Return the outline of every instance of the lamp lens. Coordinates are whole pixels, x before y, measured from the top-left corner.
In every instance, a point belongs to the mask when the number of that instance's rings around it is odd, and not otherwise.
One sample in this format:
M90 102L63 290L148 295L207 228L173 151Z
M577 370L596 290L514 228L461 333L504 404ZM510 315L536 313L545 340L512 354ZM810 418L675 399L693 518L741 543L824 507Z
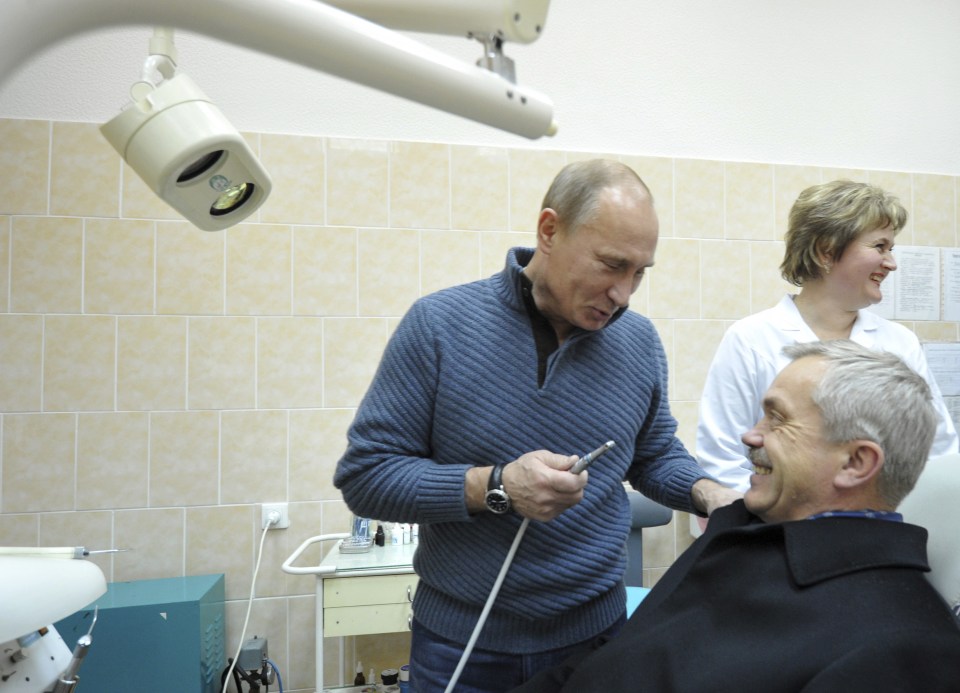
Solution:
M241 183L224 190L211 207L210 212L211 216L221 216L229 213L240 207L250 198L254 191L255 187L254 183Z
M224 153L222 149L205 154L186 167L181 173L177 179L177 183L185 183L197 177L212 168L220 159Z

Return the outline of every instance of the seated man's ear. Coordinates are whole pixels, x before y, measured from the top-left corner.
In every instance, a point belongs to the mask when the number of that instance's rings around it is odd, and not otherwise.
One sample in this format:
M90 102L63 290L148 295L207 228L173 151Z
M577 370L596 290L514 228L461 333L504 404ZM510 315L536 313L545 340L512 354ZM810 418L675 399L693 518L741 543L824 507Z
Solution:
M872 441L866 440L857 440L847 443L848 460L838 472L835 481L838 486L844 488L851 488L866 483L878 475L883 465L885 455L879 445Z

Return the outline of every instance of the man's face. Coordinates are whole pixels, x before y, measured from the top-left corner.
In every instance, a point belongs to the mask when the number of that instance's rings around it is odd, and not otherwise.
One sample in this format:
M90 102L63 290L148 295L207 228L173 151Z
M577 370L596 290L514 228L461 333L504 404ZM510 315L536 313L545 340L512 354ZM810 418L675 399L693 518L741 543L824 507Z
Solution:
M834 496L834 479L846 460L844 447L824 441L822 415L811 396L826 367L825 359L809 355L792 362L775 379L763 400L763 417L752 430L743 435L742 441L750 447L750 458L756 470L750 478L750 488L744 496L745 507L768 523L801 519L828 509Z
M537 306L554 326L561 338L565 338L573 326L592 331L604 327L616 311L628 305L630 297L639 286L646 269L653 265L658 235L658 221L651 200L635 191L612 188L601 192L598 213L590 222L574 230L562 228L562 220L553 220L555 227L546 244L549 261L537 284ZM552 210L545 210L542 214L552 214Z

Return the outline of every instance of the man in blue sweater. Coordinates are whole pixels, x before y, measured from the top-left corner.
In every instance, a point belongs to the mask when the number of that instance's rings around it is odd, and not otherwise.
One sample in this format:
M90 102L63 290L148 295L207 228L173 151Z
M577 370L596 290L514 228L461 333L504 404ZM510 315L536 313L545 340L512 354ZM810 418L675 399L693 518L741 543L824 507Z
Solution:
M354 514L383 520L420 523L420 543L413 563L420 580L414 604L410 683L418 693L440 692L448 686L523 518L532 519L467 663L455 690L488 693L508 690L600 634L617 632L625 619L625 545L630 516L624 481L651 498L676 509L705 515L740 496L707 477L675 436L676 423L668 408L666 355L652 323L626 307L647 269L653 265L659 227L650 192L634 171L615 161L595 160L571 163L558 174L547 192L538 219L536 249L511 249L503 271L487 279L436 292L417 301L398 325L349 432L349 445L333 479ZM612 439L617 445L580 476L568 472L576 457Z

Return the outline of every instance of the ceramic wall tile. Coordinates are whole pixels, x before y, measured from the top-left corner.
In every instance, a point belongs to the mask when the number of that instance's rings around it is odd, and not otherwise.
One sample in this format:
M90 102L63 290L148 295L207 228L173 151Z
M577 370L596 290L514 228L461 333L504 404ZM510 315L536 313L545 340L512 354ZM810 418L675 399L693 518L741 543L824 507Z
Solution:
M118 318L117 363L117 409L142 411L159 410L177 410L186 408L187 330L187 318L171 316L126 316Z
M563 152L546 150L512 149L508 152L509 164L509 194L510 204L509 229L514 231L535 233L544 196L554 178L567 162Z
M113 410L115 406L116 339L117 319L111 316L87 316L47 315L44 322L43 407L45 411L82 411Z
M160 509L141 509L116 511L114 521L115 546L129 550L114 555L114 580L119 581L146 580L184 576L184 539L185 511L181 508Z
M377 316L403 315L420 293L420 238L416 231L396 229L360 229L358 242L359 294L360 315Z
M3 463L1 473L2 512L9 513L66 510L73 510L75 503L75 482L76 415L71 413L57 414L6 414L3 418Z
M903 207L907 210L908 218L905 226L898 234L895 241L899 245L913 245L913 226L914 216L913 193L913 182L911 174L907 173L886 171L868 171L868 182L882 188L888 193L897 197Z
M395 228L446 229L450 227L450 149L448 145L416 142L394 142L389 144L390 181L390 226Z
M677 436L690 453L694 455L696 448L696 432L698 423L699 401L687 400L678 400L671 403L671 411L678 422Z
M822 181L847 180L861 182L867 181L869 174L867 170L858 168L838 167L822 167Z
M83 414L78 416L76 485L77 489L77 510L89 510L146 507L148 498L148 415L144 412Z
M271 223L298 224L325 224L327 158L325 140L318 137L278 134L260 134L260 161L271 177L273 190L259 212L261 221Z
M154 507L177 507L215 505L219 498L220 446L220 413L215 411L191 411L187 412L153 412L150 416L150 466L149 485L150 493L149 506Z
M724 162L685 159L676 159L674 173L675 197L675 236L679 238L724 238Z
M77 218L45 217L17 217L12 222L10 301L10 309L15 312L58 313L77 313L81 312L83 247L82 234L82 221Z
M357 230L352 228L303 227L294 229L293 266L293 313L297 315L336 316L357 316L358 295Z
M50 176L49 165L50 157L51 123L43 120L26 120L0 119L0 140L4 145L0 150L0 171L4 171L4 185L0 187L0 214L46 214L48 210L48 196Z
M285 318L263 318L258 321L257 338L257 404L259 408L292 408L321 407L323 403L323 322L322 318L300 317Z
M387 325L383 319L370 318L366 319L325 319L324 339L325 378L324 383L324 407L357 407L365 393L380 361L387 339Z
M289 675L284 676L284 682L294 690L302 689L309 690L316 690L316 649L315 636L316 630L315 597L311 595L290 597L287 601L288 607L287 613L290 632L301 634L302 637L291 638L289 642ZM330 675L328 685L333 686L339 683L338 677L339 671L337 666L339 650L337 647L324 647L324 673ZM341 638L330 638L331 645L339 645Z
M42 388L43 317L39 315L0 315L0 388L0 412L40 412Z
M340 493L333 485L333 477L337 462L346 449L346 435L354 415L353 409L324 409L320 410L302 410L290 412L289 430L290 436L289 467L289 499L293 501L340 499Z
M191 318L189 322L188 353L188 409L242 409L255 407L256 355L255 320L251 318Z
M19 546L28 547L39 546L39 514L33 513L24 513L22 514L0 514L0 545L7 546Z
M153 222L109 219L88 219L84 228L84 262L83 305L85 313L130 314L153 314L155 307L154 257L155 237Z
M782 278L779 265L783 262L785 246L782 241L774 242L756 242L750 244L750 299L751 303L749 314L757 312L773 306L786 294L796 294L800 289Z
M473 281L480 279L480 238L483 234L461 231L423 231L420 235L420 257L419 264L421 276L420 295L426 295L440 289Z
M776 234L773 166L768 164L746 163L727 163L725 167L725 239L744 239L773 240Z
M198 231L195 227L186 223L163 223L157 225L156 277L157 285L157 314L215 315L224 314L224 280L225 234Z
M503 270L505 266L507 253L513 247L536 248L536 232L519 233L480 233L480 278L488 277Z
M750 243L743 241L717 241L705 240L700 243L701 317L705 319L727 319L743 317L750 312L750 292L751 284Z
M117 217L119 213L119 197L121 170L121 159L99 131L99 125L92 123L54 122L52 134L50 208L51 214L97 217Z
M702 393L703 384L717 347L729 323L719 320L676 320L674 326L674 350L675 360L671 367L675 370L677 386L671 396L677 400L698 402Z
M914 174L914 237L913 241L914 245L930 246L955 247L957 243L955 185L953 177L944 175L922 174Z
M641 177L653 196L659 223L659 233L661 238L674 236L675 223L674 218L675 211L674 196L674 159L659 157L635 156L621 156L620 160L631 168Z
M389 161L387 144L379 141L365 140L329 140L327 154L327 223L336 226L386 227L388 223L388 173Z
M0 216L0 313L9 312L10 267L11 223L11 218L7 216Z
M451 199L453 228L470 230L503 231L508 228L508 211L509 189L508 158L506 150L497 148L464 146L451 146Z
M676 239L666 238L659 241L657 249L655 266L648 271L644 280L648 287L649 297L648 316L654 318L700 318L700 302L701 283L700 270L700 242L692 239Z
M230 315L287 315L291 312L292 296L292 230L286 226L251 224L241 224L226 230L226 313Z
M224 412L221 418L220 503L257 503L287 500L287 411L259 410Z
M922 343L933 342L953 343L958 341L958 324L954 322L938 322L916 321L911 328L916 334Z
M251 505L225 505L214 507L192 507L186 509L185 552L185 575L199 575L223 573L225 577L226 600L245 600L249 597L256 547L252 526L254 515L259 519L259 508ZM226 621L235 625L239 622L227 614Z
M775 239L782 239L787 231L790 211L800 193L809 187L823 182L822 172L819 168L810 166L782 165L774 165L774 216L776 227Z

